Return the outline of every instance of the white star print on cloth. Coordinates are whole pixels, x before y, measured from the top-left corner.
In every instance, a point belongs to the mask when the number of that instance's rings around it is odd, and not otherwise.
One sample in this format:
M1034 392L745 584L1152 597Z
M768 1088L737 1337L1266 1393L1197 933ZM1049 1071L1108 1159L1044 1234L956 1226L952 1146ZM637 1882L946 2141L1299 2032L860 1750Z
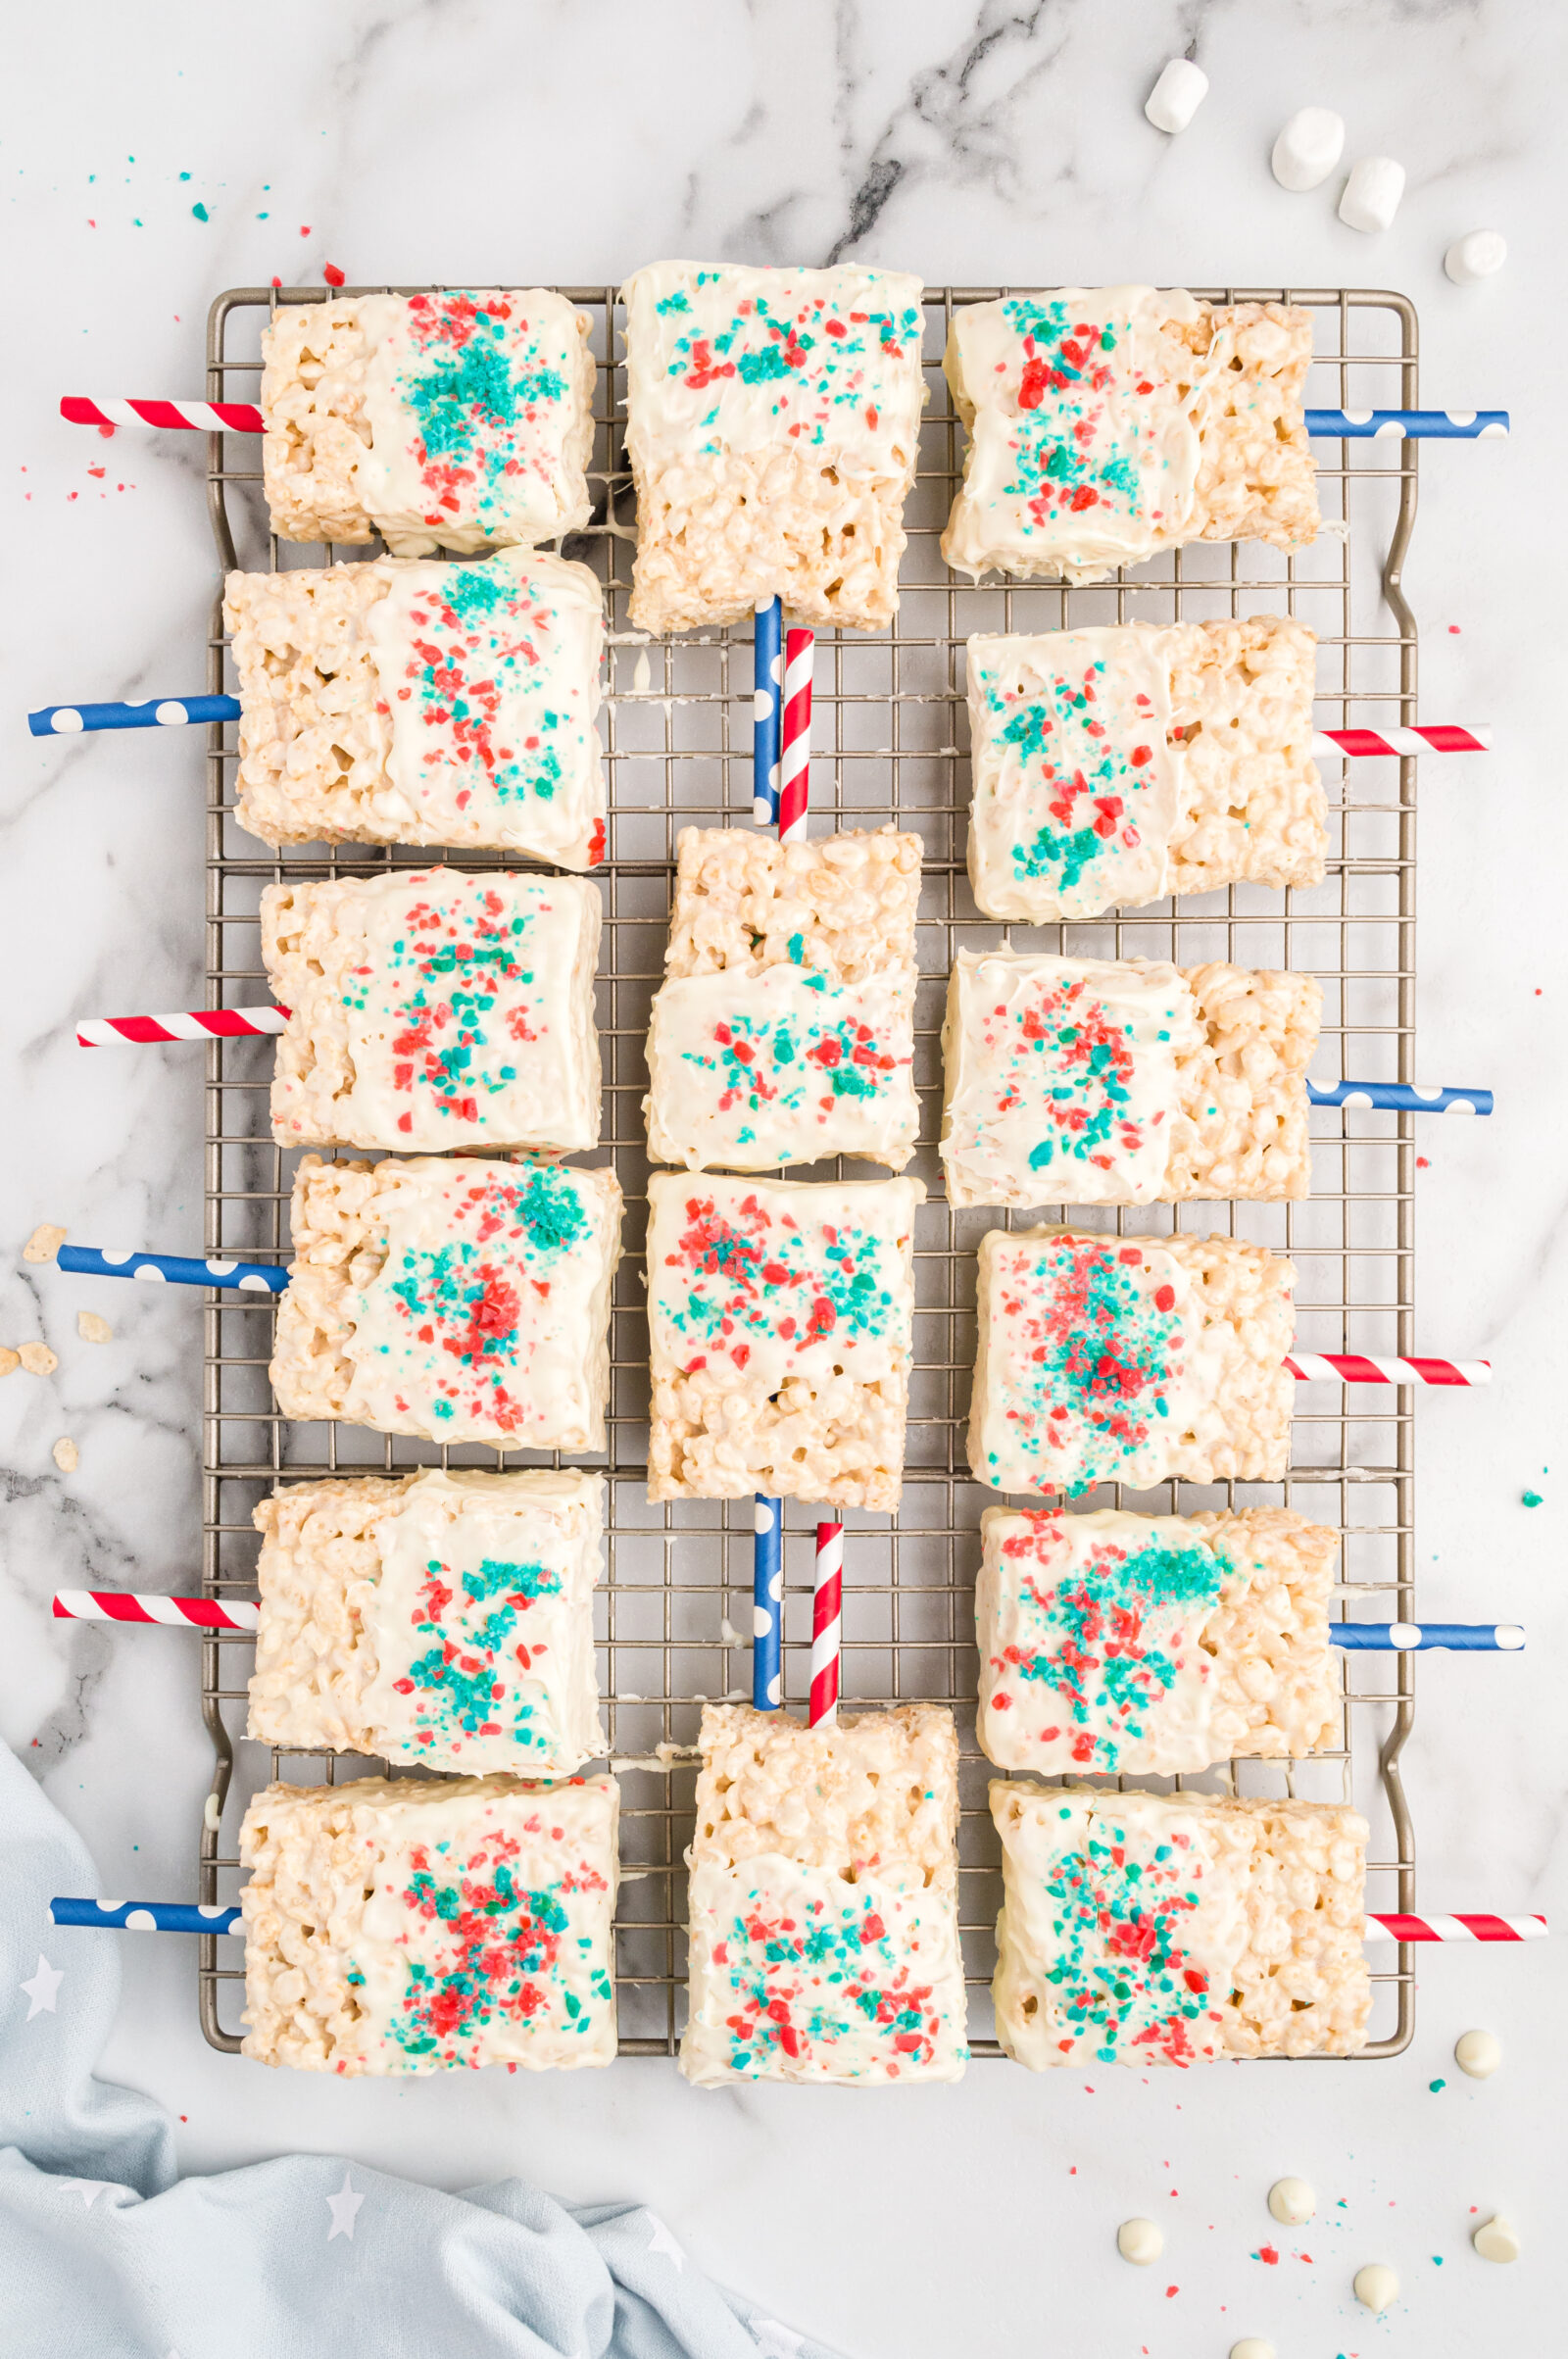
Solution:
M756 2318L751 2323L751 2330L757 2341L762 2359L796 2359L804 2346L805 2337L778 2322L770 2319Z
M20 1989L28 1995L30 2001L26 2020L30 2021L41 2012L55 2013L59 1989L65 1977L64 1970L53 1968L43 1954L39 1953L36 1972L32 1978L20 1984Z
M648 2248L651 2254L660 2253L669 2257L677 2272L683 2272L685 2267L685 2253L665 2224L655 2215L649 2214L653 2230Z
M59 2189L62 2193L74 2191L79 2193L84 2208L89 2210L99 2194L117 2187L122 2183L72 2178L59 2181Z
M364 2194L353 2190L350 2172L346 2169L342 2187L336 2194L325 2196L332 2222L326 2240L330 2241L340 2235L352 2240L354 2236L356 2216L365 2199Z

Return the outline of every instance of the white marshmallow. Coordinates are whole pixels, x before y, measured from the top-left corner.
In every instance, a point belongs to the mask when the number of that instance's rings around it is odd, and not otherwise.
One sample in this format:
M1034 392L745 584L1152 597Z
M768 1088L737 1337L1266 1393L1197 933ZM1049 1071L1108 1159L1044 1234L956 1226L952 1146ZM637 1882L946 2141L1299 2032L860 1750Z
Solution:
M1271 154L1271 170L1279 185L1293 192L1304 192L1317 186L1329 176L1339 163L1345 143L1345 123L1337 113L1320 107L1306 107L1290 117L1277 138Z
M1477 230L1455 241L1446 251L1444 261L1445 271L1455 284L1473 283L1493 274L1501 269L1506 259L1506 242L1499 232L1489 230Z
M1368 233L1384 230L1392 223L1402 196L1405 180L1404 167L1390 158L1361 158L1352 169L1339 206L1339 217L1348 226Z
M1188 127L1208 90L1208 79L1201 70L1186 59L1172 59L1165 65L1151 93L1144 110L1147 120L1155 127L1169 134L1176 134Z

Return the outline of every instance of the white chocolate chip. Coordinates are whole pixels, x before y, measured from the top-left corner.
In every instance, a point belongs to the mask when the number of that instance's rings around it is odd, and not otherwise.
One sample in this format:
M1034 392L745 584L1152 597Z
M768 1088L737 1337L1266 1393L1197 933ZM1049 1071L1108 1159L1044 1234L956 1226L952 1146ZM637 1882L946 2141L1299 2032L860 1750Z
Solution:
M1345 142L1345 123L1337 113L1319 106L1300 109L1289 119L1277 138L1271 154L1271 170L1277 182L1290 192L1302 193L1321 184L1339 165Z
M1263 2337L1247 2336L1233 2345L1229 2354L1229 2359L1276 2359L1275 2347Z
M21 1354L16 1351L7 1347L0 1347L0 1379L16 1370L21 1364Z
M1298 2178L1289 2177L1275 2183L1268 2192L1268 2208L1274 2219L1284 2225L1298 2226L1310 2221L1315 2211L1315 2192L1309 2184Z
M217 1794L209 1793L205 1799L203 1813L203 1826L210 1831L215 1832L220 1831L221 1820L221 1812Z
M1506 260L1506 242L1499 232L1489 230L1476 230L1453 242L1445 253L1444 265L1446 275L1456 284L1475 283L1499 271Z
M1475 2228L1472 2237L1473 2247L1481 2258L1495 2263L1510 2263L1519 2257L1521 2247L1518 2233L1503 2215L1497 2215Z
M84 1341L97 1344L106 1344L113 1340L114 1331L109 1322L96 1312L84 1310L77 1313L77 1335Z
M67 1235L65 1227L44 1223L36 1227L24 1249L24 1259L30 1263L46 1263L54 1260Z
M1388 228L1396 216L1404 189L1405 169L1392 158L1375 157L1360 159L1352 169L1338 209L1341 221L1357 230L1370 234Z
M1398 2298L1399 2285L1396 2273L1387 2264L1379 2262L1365 2265L1357 2272L1353 2281L1353 2290L1358 2301L1374 2314L1381 2314Z
M41 1376L52 1374L58 1366L58 1357L47 1345L41 1342L35 1341L24 1344L19 1351L20 1363L29 1372Z
M71 1474L77 1470L79 1462L78 1448L73 1439L66 1437L57 1441L53 1447L52 1454L55 1464L64 1473Z
M1145 2218L1131 2218L1120 2225L1117 2232L1117 2248L1123 2258L1137 2266L1147 2266L1158 2259L1163 2249L1163 2235L1155 2224Z
M1201 70L1187 59L1172 59L1165 65L1145 105L1146 119L1156 128L1173 135L1187 128L1209 89L1208 79Z
M1493 2033L1483 2030L1473 2030L1461 2036L1454 2047L1454 2060L1462 2071L1471 2078L1486 2079L1496 2070L1502 2059L1500 2043Z

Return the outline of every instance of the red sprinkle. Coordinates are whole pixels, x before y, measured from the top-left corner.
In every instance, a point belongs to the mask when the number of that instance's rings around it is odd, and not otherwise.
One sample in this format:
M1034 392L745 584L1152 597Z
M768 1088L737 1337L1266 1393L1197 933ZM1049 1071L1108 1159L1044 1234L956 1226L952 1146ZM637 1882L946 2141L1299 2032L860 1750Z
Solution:
M345 281L345 274L341 269L329 262L323 265L323 279L329 285L336 287L343 285Z

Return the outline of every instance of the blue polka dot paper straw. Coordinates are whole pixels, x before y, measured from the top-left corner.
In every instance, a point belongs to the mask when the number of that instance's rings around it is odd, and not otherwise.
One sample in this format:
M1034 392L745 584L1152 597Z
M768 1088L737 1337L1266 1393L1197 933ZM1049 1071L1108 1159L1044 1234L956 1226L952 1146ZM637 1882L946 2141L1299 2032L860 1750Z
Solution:
M1353 411L1309 409L1305 413L1306 433L1313 439L1467 439L1505 438L1509 432L1509 413L1502 411L1484 412L1390 410Z
M36 737L110 730L187 726L237 720L241 714L240 700L224 695L202 695L179 698L153 699L140 703L88 703L41 709L27 714L28 729Z
M1518 1625L1415 1624L1395 1622L1391 1623L1333 1623L1328 1631L1332 1643L1348 1650L1368 1651L1456 1650L1463 1651L1517 1651L1525 1647L1525 1631Z
M755 612L754 665L753 818L760 827L775 824L778 810L782 701L783 628L781 601L776 598Z
M765 1711L780 1708L781 1696L782 1644L782 1500L759 1496L755 1501L753 1664L753 1702L756 1709Z
M782 699L783 624L781 601L776 598L756 610L754 639L753 818L760 827L775 824L778 812ZM754 1581L753 1703L758 1710L779 1709L781 1699L782 1574L782 1501L759 1495L755 1501Z
M241 1910L236 1906L206 1906L172 1902L128 1902L60 1895L50 1900L50 1918L55 1925L151 1932L170 1932L243 1936Z
M1490 1090L1475 1088L1427 1088L1399 1083L1342 1080L1323 1084L1307 1083L1308 1104L1320 1106L1364 1106L1386 1110L1451 1113L1479 1116L1492 1115L1494 1097Z
M227 1259L186 1257L124 1250L107 1250L62 1245L57 1257L60 1269L74 1273L117 1277L155 1283L167 1282L199 1287L215 1287L254 1293L281 1293L288 1284L288 1268L279 1265Z

